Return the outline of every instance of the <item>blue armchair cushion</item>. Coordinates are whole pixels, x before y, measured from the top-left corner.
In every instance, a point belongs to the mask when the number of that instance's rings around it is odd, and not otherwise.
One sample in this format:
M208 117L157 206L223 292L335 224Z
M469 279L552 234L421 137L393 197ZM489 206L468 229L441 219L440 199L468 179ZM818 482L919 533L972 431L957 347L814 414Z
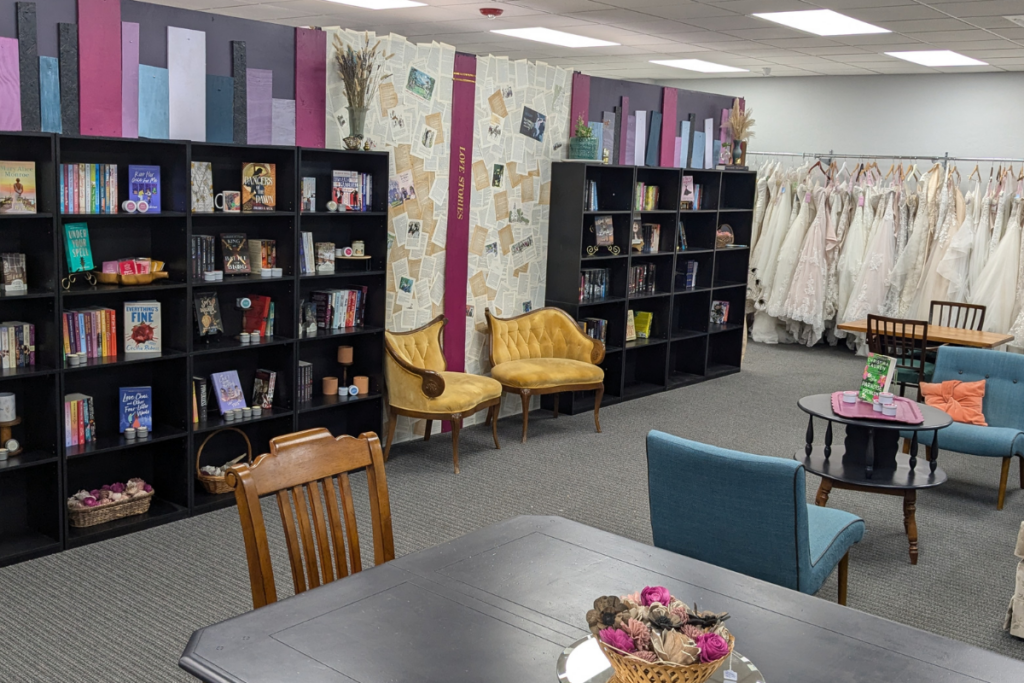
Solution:
M941 449L987 457L1009 457L1015 455L1024 456L1024 432L1013 428L984 426L954 422L948 427L938 431L938 444ZM919 432L918 438L920 445L933 446L935 432ZM913 433L904 431L900 435L908 439L912 438Z
M801 588L802 592L815 593L827 578L852 545L860 541L864 535L865 524L859 517L841 510L806 504L809 533L810 574L805 585L807 589Z

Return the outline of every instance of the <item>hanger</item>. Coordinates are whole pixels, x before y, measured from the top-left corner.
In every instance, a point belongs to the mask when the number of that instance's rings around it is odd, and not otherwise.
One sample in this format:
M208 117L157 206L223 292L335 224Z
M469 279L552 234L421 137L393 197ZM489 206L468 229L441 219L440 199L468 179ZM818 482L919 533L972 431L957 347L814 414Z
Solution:
M819 170L829 179L829 175L825 168L822 164L822 162L819 158L816 163L809 168L807 172L807 176L809 177L812 171L817 168Z
M913 164L908 168L908 172L905 178L905 180L915 179L919 179L920 177L919 169L917 164Z
M972 179L976 174L980 183L981 179L982 180L978 164L977 163L970 175L969 174L968 180Z

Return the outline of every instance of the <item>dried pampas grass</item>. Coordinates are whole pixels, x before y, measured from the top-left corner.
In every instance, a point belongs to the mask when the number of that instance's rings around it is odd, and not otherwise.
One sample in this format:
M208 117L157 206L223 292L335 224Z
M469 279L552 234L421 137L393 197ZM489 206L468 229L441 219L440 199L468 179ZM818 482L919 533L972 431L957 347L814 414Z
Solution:
M738 98L734 100L732 109L729 116L729 125L731 129L733 139L744 141L748 140L754 136L753 127L755 123L752 109L741 110L740 103Z
M376 94L380 82L389 78L392 74L384 74L384 62L394 55L384 55L382 50L378 51L380 44L380 39L370 47L368 32L364 37L364 44L358 51L344 44L336 33L333 42L338 72L344 83L348 106L353 107L364 107L369 106Z

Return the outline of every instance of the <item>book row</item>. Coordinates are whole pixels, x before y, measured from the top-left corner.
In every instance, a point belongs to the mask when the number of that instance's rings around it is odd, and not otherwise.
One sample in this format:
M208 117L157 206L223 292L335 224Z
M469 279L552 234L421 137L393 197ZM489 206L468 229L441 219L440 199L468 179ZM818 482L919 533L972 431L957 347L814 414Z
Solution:
M245 233L224 233L219 235L220 249L220 258L218 262L215 237L210 235L193 235L191 239L191 272L194 279L203 279L204 274L222 269L225 276L250 274L271 275L263 271L269 271L277 267L276 240L260 239L249 239Z
M31 367L35 365L36 332L34 324L18 321L0 322L0 367L6 369L24 367Z
M365 306L368 290L366 286L353 289L341 289L319 290L310 293L310 303L314 310L313 313L317 329L333 330L363 326Z
M656 270L655 264L651 263L644 263L631 266L628 281L628 292L629 296L639 296L650 295L656 293L656 286L655 282Z
M581 269L580 282L579 301L584 302L600 300L607 297L610 277L610 270L606 268L604 269Z
M81 354L88 358L115 357L120 351L127 355L142 353L161 353L162 347L161 303L154 300L125 302L123 306L123 339L118 344L116 311L110 308L96 307L65 311L62 315L63 349L65 358Z

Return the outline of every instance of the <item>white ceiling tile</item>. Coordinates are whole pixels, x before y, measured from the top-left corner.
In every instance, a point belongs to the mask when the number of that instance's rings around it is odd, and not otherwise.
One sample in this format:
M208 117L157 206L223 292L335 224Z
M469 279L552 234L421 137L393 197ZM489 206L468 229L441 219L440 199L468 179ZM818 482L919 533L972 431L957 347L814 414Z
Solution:
M309 12L304 12L268 4L262 5L247 5L232 7L226 7L209 10L212 13L228 16L268 21L306 15L307 17Z
M924 32L949 31L958 31L967 30L973 28L958 19L948 18L939 18L937 19L927 19L892 21L880 22L881 26L891 31L904 34L910 34Z
M724 16L695 18L686 19L685 23L702 28L715 31L723 31L728 30L731 32L747 29L761 29L772 28L771 24L767 26L764 20L754 17L742 15L728 15Z
M1022 3L1018 0L955 0L950 2L935 1L931 2L935 9L959 17L975 17L999 15L1013 15L1022 13Z
M993 38L992 34L984 30L966 29L968 30L950 31L935 31L903 34L911 37L934 44L939 43L958 43L972 41L980 41Z
M806 36L806 33L780 26L774 27L765 27L749 29L720 29L721 32L731 36L748 40L763 40L797 38Z
M647 8L643 10L644 13L663 18L682 21L706 17L727 16L739 16L732 12L715 7L711 5L699 4L695 2L681 2Z
M775 39L763 41L765 43L776 47L792 49L797 49L815 47L832 47L840 44L829 38L821 37L803 37L805 38L783 39Z
M801 48L799 52L810 55L819 56L859 55L868 54L868 52L856 47L843 45L837 46L810 48Z
M1019 41L1024 41L1024 27L1019 27L1015 26L1012 28L999 28L993 30L993 34L1008 39Z
M796 11L809 9L807 2L803 0L725 0L714 3L717 8L743 14L791 11Z
M592 0L517 0L515 4L546 12L559 14L564 13L606 9L607 5L603 3ZM475 3L480 0L470 0ZM499 9L505 9L505 6Z
M847 15L860 20L881 25L885 28L892 28L887 24L881 24L881 22L889 22L905 20L947 19L948 15L921 4L901 5L857 8L852 8L843 12Z

